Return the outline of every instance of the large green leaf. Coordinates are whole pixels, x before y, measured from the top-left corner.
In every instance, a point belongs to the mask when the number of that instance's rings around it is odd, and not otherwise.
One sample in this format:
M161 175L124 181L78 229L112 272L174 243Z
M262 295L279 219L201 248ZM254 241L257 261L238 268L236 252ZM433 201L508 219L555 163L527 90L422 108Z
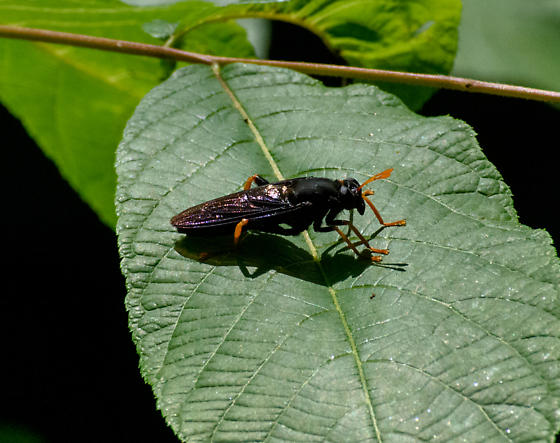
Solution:
M482 0L470 0L465 3L460 29L460 43L454 70L455 74L485 80L506 82L558 91L560 91L560 4L557 0L541 0L537 2L529 2L522 0L494 0L490 2Z
M351 63L363 66L444 73L450 70L455 52L460 0L439 0L428 3L424 0L406 0L397 7L389 0L319 1L263 2L236 4L224 7L198 1L178 2L148 7L130 6L116 0L90 0L86 2L74 0L0 0L0 19L2 23L56 30L156 44L160 42L143 31L143 25L157 20L180 24L177 31L186 35L176 43L183 48L221 55L249 57L253 54L242 29L232 22L222 23L234 18L261 17L290 21L306 28L319 35L328 46L337 51ZM83 49L1 39L2 68L0 72L0 99L13 114L19 117L41 147L55 162L63 175L108 225L115 222L113 200L115 181L113 166L115 149L127 119L142 96L168 74L169 65L146 57L136 57ZM417 104L426 95L403 87L399 90Z
M560 325L558 304L560 265L547 233L518 224L508 188L482 153L469 126L449 117L423 118L407 110L398 99L371 86L357 85L331 90L306 76L285 70L231 64L221 71L199 66L184 69L146 95L129 122L118 151L117 233L128 290L127 308L143 376L152 385L160 409L177 434L184 440L382 440L551 441L559 423ZM388 167L396 168L391 178L374 183L376 205L387 221L406 217L408 226L383 230L371 240L374 246L391 248L382 266L356 259L331 232L290 237L249 233L238 250L232 249L232 237L196 240L179 235L168 222L171 216L192 205L238 190L249 175L259 173L270 179L308 175L364 179ZM374 234L379 225L371 213L353 218L362 233Z

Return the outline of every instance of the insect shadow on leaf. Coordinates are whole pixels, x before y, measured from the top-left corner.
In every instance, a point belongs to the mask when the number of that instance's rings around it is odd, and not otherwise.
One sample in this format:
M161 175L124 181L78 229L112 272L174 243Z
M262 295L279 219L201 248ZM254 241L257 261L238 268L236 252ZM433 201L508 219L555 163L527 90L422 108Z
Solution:
M246 278L255 278L271 270L296 278L324 286L343 280L351 276L355 277L361 274L370 264L364 260L357 260L353 257L346 254L340 254L326 258L325 264L338 270L336 275L329 275L329 282L326 282L324 277L312 256L307 250L299 247L289 240L278 236L265 233L255 233L246 237L236 248L232 245L230 236L221 235L210 239L199 237L184 237L175 242L175 250L183 256L194 260L214 266L237 266ZM248 268L256 268L252 272Z
M376 262L372 264L378 267L380 267L402 272L406 271L405 267L408 266L408 263L388 262ZM338 239L338 241L326 248L323 252L321 256L322 261L328 260L327 258L331 253L331 251L344 242L342 239ZM379 233L385 229L385 226L381 226L373 233L366 240L371 241L377 237ZM350 248L346 245L342 246L344 247L333 253L336 255ZM353 244L355 247L358 246L362 243L358 242ZM352 210L350 216L350 220L352 220ZM347 233L347 237L351 234ZM367 254L367 250L363 251Z

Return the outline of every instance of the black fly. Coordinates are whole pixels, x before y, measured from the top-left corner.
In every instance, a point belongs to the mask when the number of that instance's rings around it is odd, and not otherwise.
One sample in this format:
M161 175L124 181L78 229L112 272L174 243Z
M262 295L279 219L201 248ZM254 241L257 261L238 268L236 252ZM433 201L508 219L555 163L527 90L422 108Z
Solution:
M366 239L349 220L336 220L337 215L344 210L356 209L360 215L364 214L366 203L371 208L382 226L402 226L406 224L405 220L387 223L383 219L373 204L367 197L374 192L370 190L361 191L365 185L375 180L388 178L393 170L389 169L370 178L360 185L354 178L339 180L311 177L297 178L271 183L258 175L251 176L244 185L244 190L209 201L190 208L174 216L170 223L181 233L200 236L211 236L223 234L233 234L235 244L237 244L245 228L284 235L297 235L313 224L314 231L321 232L336 231L353 251L360 257L360 253L339 226L348 226L358 237L360 241L357 245L364 244L369 252L376 254L388 254L389 250L372 248ZM371 261L381 261L381 255L371 255ZM257 186L251 187L254 182ZM324 220L326 226L322 226Z

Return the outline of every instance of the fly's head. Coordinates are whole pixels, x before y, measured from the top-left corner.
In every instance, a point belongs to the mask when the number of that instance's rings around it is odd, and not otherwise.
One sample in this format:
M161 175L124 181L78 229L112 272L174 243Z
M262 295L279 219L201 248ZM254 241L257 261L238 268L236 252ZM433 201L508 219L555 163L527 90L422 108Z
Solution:
M360 215L363 215L365 210L365 202L362 196L359 182L353 178L346 178L348 179L339 180L340 185L339 192L340 199L344 208L349 210L352 209L356 209Z

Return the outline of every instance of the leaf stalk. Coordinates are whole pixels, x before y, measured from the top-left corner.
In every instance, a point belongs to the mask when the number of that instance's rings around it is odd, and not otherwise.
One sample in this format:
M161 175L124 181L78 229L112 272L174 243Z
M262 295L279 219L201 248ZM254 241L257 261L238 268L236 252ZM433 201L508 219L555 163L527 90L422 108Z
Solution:
M6 25L0 25L0 37L69 45L136 55L211 65L216 64L221 66L232 63L247 63L292 69L307 74L399 83L496 95L540 101L560 103L560 92L539 89L444 75L415 73L337 65L329 64L227 57L216 56L186 51L164 46L71 33Z

